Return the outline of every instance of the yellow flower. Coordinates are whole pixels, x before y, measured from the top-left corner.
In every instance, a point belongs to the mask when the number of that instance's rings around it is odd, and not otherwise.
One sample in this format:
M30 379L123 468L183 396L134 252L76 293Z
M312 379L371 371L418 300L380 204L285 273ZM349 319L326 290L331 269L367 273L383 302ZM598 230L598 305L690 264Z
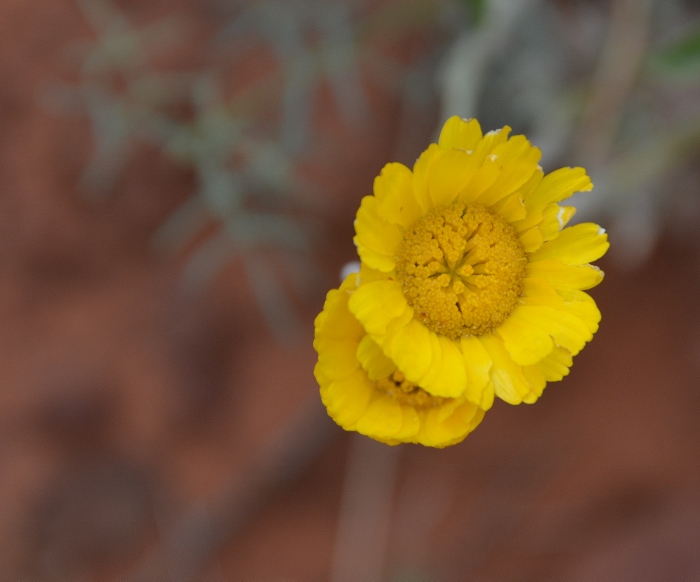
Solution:
M410 442L436 447L444 447L461 441L479 424L484 415L484 410L465 399L464 395L452 398L433 395L408 381L400 370L383 352L348 309L348 303L356 287L357 276L351 273L338 289L329 292L322 313L316 318L314 347L319 354L315 375L321 387L321 397L331 417L344 429L357 431L387 444Z
M443 127L438 144L432 144L418 159L412 170L398 163L388 164L374 182L374 195L363 198L355 223L355 242L363 265L358 284L348 299L347 327L354 326L357 345L371 344L372 350L401 371L401 377L431 398L473 403L487 411L496 396L511 404L536 402L548 381L559 381L568 373L573 358L596 333L601 314L586 290L601 282L604 273L589 263L604 255L609 245L603 230L592 222L565 228L575 209L557 204L578 191L591 190L592 184L583 168L562 168L545 176L538 164L541 153L522 136L509 137L510 127L483 135L478 121L451 117ZM350 365L352 342L346 338L330 347L333 332L326 313L321 315L316 337L321 361L318 373L328 410L340 425L386 440L403 440L403 433L381 434L382 417L388 423L390 407L403 402L390 390L371 415L367 403L382 389L370 373L361 390L358 380L345 380L348 392L340 396L341 388L328 383L335 366ZM357 352L363 367L353 369L356 376L371 372ZM342 299L330 295L326 310Z

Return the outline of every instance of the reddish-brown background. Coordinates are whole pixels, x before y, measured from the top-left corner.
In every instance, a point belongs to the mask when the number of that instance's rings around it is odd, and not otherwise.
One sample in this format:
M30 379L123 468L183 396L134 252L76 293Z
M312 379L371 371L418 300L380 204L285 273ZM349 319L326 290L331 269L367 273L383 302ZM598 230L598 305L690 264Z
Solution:
M268 330L236 258L204 294L186 294L178 282L183 260L154 255L149 240L155 228L192 188L192 175L146 146L130 159L113 196L97 204L85 198L76 185L93 146L85 118L56 115L36 104L43 83L72 78L60 54L67 42L92 35L75 4L67 0L0 2L0 580L122 580L143 570L158 579L180 580L178 556L169 556L169 536L182 536L177 526L183 515L205 515L199 522L224 530L193 580L329 580L349 449L357 443L326 419L315 400L313 318L342 263L353 259L352 224L354 211L378 170L399 151L408 163L429 140L438 121L435 106L416 120L414 143L396 144L397 120L395 96L372 90L373 122L351 130L339 123L327 95L322 94L316 122L335 146L310 152L304 167L320 189L315 211L323 236L315 251L326 277L299 306L303 328L291 343L281 344ZM477 431L461 444L440 452L409 445L396 453L397 475L389 503L389 526L383 576L388 580L700 580L700 561L695 551L700 539L700 393L697 379L700 368L700 276L693 241L666 238L650 259L635 271L602 260L607 279L593 293L604 315L600 331L563 382L550 386L536 406L496 404ZM299 470L265 469L269 443L278 441L280 427L299 423L282 452ZM177 7L154 1L141 6L122 4L146 22ZM179 7L206 31L211 24L196 9ZM251 511L236 521L238 502Z

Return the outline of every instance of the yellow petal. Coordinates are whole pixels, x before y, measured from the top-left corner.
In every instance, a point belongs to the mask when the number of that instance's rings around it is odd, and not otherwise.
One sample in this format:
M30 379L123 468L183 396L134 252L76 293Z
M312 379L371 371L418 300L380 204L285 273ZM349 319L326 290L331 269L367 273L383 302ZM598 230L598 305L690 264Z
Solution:
M523 201L527 200L531 195L540 185L544 177L544 173L542 169L538 164L533 173L528 180L518 191L522 197Z
M576 213L577 209L572 206L559 206L559 212L557 218L561 225L560 231L562 230Z
M415 199L424 214L433 208L433 203L428 189L429 179L432 163L442 154L442 149L436 144L431 144L419 157L413 168L413 188Z
M597 225L592 223L584 223L565 228L555 239L546 242L534 254L530 260L535 261L554 259L570 265L579 265L589 263L603 256L609 247L605 231Z
M345 283L350 280L353 288L356 274L350 274L339 290L331 290L327 295L323 310L317 317L315 321L316 338L323 336L324 337L338 339L345 339L354 338L358 341L365 333L358 321L349 312L347 308L348 299L350 295L346 290L350 287Z
M428 188L434 208L453 203L458 195L470 181L474 175L475 167L470 161L474 158L464 151L457 149L444 151L434 159L430 169L428 180Z
M500 166L495 159L489 158L481 166L476 168L473 172L472 178L459 194L458 200L466 204L472 203L486 190L496 181L501 171ZM473 166L481 162L476 158L475 154L471 154L470 160Z
M319 354L318 365L319 371L326 377L330 379L340 379L348 376L356 372L359 367L359 363L355 355L358 344L357 340L342 340L319 337L315 343L315 346Z
M496 152L497 147L507 142L511 127L505 126L504 128L493 131L489 131L477 145L470 157L470 163L476 167L473 178L462 191L459 196L459 201L469 204L476 200L497 181L503 168L503 162Z
M470 403L465 402L454 410L454 411L447 419L441 420L439 408L426 411L422 433L422 443L440 448L461 442L483 419L484 411Z
M314 368L313 372L317 382L320 386L324 386L329 384L333 380L327 376L317 362Z
M544 374L539 365L523 366L523 373L531 388L530 392L524 397L523 402L530 404L534 403L541 396L546 385L546 380Z
M348 306L353 315L357 318L367 332L376 335L384 335L391 322L403 315L405 311L410 309L399 284L390 280L379 280L360 285L349 299ZM401 364L394 360L400 368Z
M476 337L471 336L461 338L461 349L464 360L464 364L466 372L466 385L465 398L487 410L489 409L493 401L493 387L490 383L490 372L492 365L492 361L488 353L483 345Z
M544 279L537 279L528 277L523 280L523 294L520 301L525 305L539 305L552 307L575 314L586 326L591 333L598 331L598 323L600 323L600 310L588 293L574 289L562 289L556 290Z
M583 290L592 288L599 284L604 278L604 273L597 267L593 265L568 265L556 260L533 261L527 264L527 272L529 277L540 277L546 280L556 289L576 289Z
M451 116L445 123L440 134L438 145L444 149L456 148L469 151L474 150L483 136L479 122L475 119L463 119L456 116Z
M545 279L526 277L523 281L523 291L521 303L529 305L549 306L573 314L580 319L592 334L597 331L601 315L594 300L586 293L578 290L566 289L555 290Z
M394 399L385 394L374 398L357 422L356 430L362 434L373 437L386 438L394 437L400 430L403 424L403 416L401 405Z
M593 334L583 320L571 311L560 308L557 304L545 305L533 305L529 299L525 298L526 304L518 307L520 312L519 317L522 321L550 335L558 345L565 348L575 355L583 348L586 343L592 339Z
M573 289L562 289L557 292L562 298L567 309L578 316L588 327L592 334L598 330L598 325L601 319L601 314L594 300L586 292Z
M538 229L542 235L545 241L552 240L558 236L563 227L563 220L560 220L560 209L559 205L555 203L551 203L546 206L543 212L543 217L541 222L538 226Z
M543 216L542 209L536 210L531 210L524 201L527 216L523 219L517 221L512 224L517 233L522 233L537 226L542 220Z
M403 442L411 442L420 429L420 417L416 409L409 405L401 404L402 418L402 424L401 428L393 437Z
M517 233L521 233L540 223L542 219L542 209L533 209L531 203L526 202L532 193L538 188L543 178L544 174L542 167L538 166L531 177L519 190L520 196L526 209L526 216L512 223Z
M494 401L495 395L495 390L494 385L489 376L489 381L483 393L483 398L479 406L482 410L488 411L492 406Z
M321 398L328 411L329 415L342 427L354 431L355 424L365 413L373 395L374 390L365 373L360 370L355 374L341 380L337 380L327 385L321 385Z
M542 215L542 219L537 228L542 234L545 241L551 240L557 237L577 210L573 207L564 207L560 206L556 203L550 203L545 208Z
M502 160L494 152L497 147L506 142L511 128L507 126L502 129L488 132L479 143L470 156L470 162L476 169L471 180L460 193L459 200L467 204L472 203L495 183L501 174L503 167Z
M521 317L522 310L527 308L519 305L497 329L497 333L503 341L504 345L515 363L525 366L535 364L551 352L554 346L550 334L538 327L534 326L526 319Z
M452 339L435 334L431 332L432 346L432 359L430 368L418 384L425 390L433 395L454 398L462 395L466 388L466 372L462 353ZM435 365L439 360L439 366Z
M469 402L465 402L456 408L454 412L449 421L456 422L463 426L467 424L469 432L473 431L480 423L484 416L484 410L476 406Z
M497 157L497 162L501 167L501 171L497 179L490 188L480 195L476 202L488 207L525 185L536 171L542 154L539 149L532 146L524 136L515 136L506 142L496 147L491 155Z
M375 268L381 270L385 273L391 272L395 266L395 261L384 254L378 253L364 246L360 246L357 241L357 236L353 240L358 250L358 254L362 262L366 264L371 265Z
M385 352L394 362L410 382L418 385L428 371L432 362L433 353L429 330L413 318L408 324L394 331L386 337L376 338Z
M559 381L568 374L573 362L572 354L564 348L559 347L555 347L553 351L539 363L537 365L542 371L546 381Z
M327 384L333 380L346 377L354 373L358 369L354 362L356 358L350 353L357 349L357 345L365 333L358 321L349 313L347 306L350 289L354 288L356 276L351 273L342 284L339 290L333 290L328 293L323 310L315 320L314 348L319 352L319 359L313 371L320 385Z
M512 223L525 218L527 214L524 204L520 195L516 193L506 198L491 209L504 218L507 222Z
M422 210L415 197L413 190L413 176L411 170L402 164L398 163L391 163L384 166L380 174L374 181L374 194L378 201L377 210L381 217L391 223L400 225L405 228L409 226L422 215Z
M538 208L542 209L550 203L555 202L559 202L569 197L575 192L590 191L593 186L590 179L583 168L568 168L561 168L545 176L539 185L530 195L525 198L525 203L528 208L536 209Z
M428 330L428 342L425 347L430 356L430 363L423 376L418 379L415 383L425 387L431 386L439 379L442 366L442 356L443 354L438 336L434 333ZM432 393L437 396L440 394Z
M384 354L379 346L369 335L365 335L357 347L356 355L362 367L367 373L371 380L377 380L391 375L396 369L394 363Z
M497 146L507 141L511 130L510 126L504 126L502 129L492 130L486 133L478 144L474 151L475 158L481 163L484 163L488 156L492 154Z
M490 334L479 338L489 354L493 362L490 374L494 387L495 393L498 397L511 404L520 404L531 389L522 371L522 367L513 361L499 338Z
M377 208L378 200L373 196L366 196L362 200L355 222L356 235L354 241L358 249L358 254L370 267L387 272L393 270L395 266L395 258L403 237L403 232L402 228L383 219L380 215Z
M453 399L446 399L439 407L439 412L436 418L441 422L442 422L452 415L459 406L464 403L464 398L455 398Z
M523 290L522 297L530 298L543 297L548 299L561 301L561 299L557 292L545 279L530 277L526 277L523 281Z
M519 238L524 248L525 252L532 253L540 249L544 242L543 236L537 228L534 227L520 234Z
M381 280L386 280L387 278L386 273L372 268L365 263L361 262L360 267L360 271L356 275L357 278L355 287L365 283Z

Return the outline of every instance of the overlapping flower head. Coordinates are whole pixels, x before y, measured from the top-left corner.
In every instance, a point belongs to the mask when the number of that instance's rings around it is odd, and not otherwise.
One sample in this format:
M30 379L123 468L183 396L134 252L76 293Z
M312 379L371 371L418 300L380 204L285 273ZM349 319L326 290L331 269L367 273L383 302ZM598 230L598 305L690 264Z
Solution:
M509 137L510 127L483 134L479 122L452 117L444 124L438 144L431 144L415 163L413 171L398 162L386 165L374 182L374 195L364 197L355 222L355 241L362 264L359 274L349 275L338 290L331 291L316 322L315 347L320 355L315 371L328 412L340 426L390 444L412 442L435 447L447 446L463 440L480 422L496 396L511 404L536 402L548 382L561 380L569 371L573 358L596 333L601 313L585 290L600 284L604 273L589 263L601 257L609 247L604 230L592 222L566 227L576 209L558 204L576 192L591 190L592 184L583 168L563 168L546 175L538 164L541 153L522 136Z

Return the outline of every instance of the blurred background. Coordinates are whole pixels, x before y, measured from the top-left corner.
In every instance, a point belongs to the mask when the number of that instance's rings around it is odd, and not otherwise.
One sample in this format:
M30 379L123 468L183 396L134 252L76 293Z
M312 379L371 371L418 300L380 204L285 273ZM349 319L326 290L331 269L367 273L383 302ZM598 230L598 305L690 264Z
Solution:
M700 2L694 0L172 0L4 0L0 4L0 581L102 581L150 582L295 581L700 581L700 308ZM357 258L352 242L354 212L385 162L412 163L452 114L479 118L485 131L508 124L542 148L544 170L583 164L597 188L575 201L579 220L596 220L609 230L612 249L602 262L606 281L592 292L603 313L602 327L563 382L550 385L536 406L497 403L467 441L440 452L415 446L388 447L340 430L324 413L314 379L313 320L344 264Z

